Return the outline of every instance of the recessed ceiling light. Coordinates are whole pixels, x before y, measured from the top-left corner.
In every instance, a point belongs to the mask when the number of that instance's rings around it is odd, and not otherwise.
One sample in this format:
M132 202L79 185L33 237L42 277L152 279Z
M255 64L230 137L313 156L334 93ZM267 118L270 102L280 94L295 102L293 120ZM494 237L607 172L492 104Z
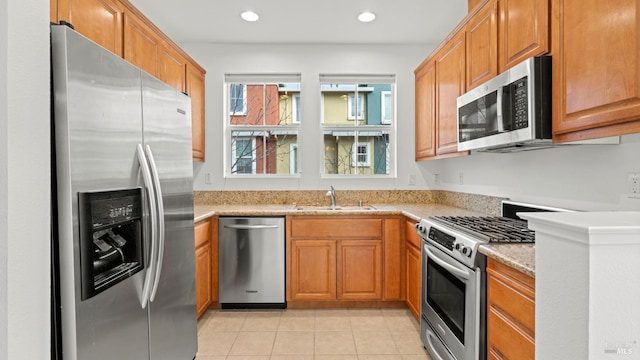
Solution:
M248 11L241 13L241 15L240 15L243 20L250 22L254 22L258 20L259 19L259 15L256 13L252 11Z
M374 13L370 12L364 12L359 15L358 16L358 20L362 22L370 22L374 20L375 20L376 16Z

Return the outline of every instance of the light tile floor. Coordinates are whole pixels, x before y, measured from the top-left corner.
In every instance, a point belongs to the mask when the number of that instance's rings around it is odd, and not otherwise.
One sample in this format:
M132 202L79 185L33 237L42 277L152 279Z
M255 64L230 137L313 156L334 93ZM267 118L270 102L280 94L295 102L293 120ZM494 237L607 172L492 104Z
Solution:
M265 359L280 360L431 360L422 345L419 336L419 323L407 309L339 309L305 310L288 309L286 310L210 310L202 316L198 323L198 343L199 349L196 360L261 360Z

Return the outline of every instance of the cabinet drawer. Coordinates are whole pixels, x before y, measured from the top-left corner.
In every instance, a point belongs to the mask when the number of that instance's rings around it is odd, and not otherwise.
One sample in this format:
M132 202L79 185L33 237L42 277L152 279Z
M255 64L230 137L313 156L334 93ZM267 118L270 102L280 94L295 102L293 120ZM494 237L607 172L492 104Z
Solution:
M535 342L533 338L519 331L519 328L513 326L499 313L495 311L495 308L490 307L488 312L487 319L488 337L487 341L489 358L516 360L533 360L535 357Z
M527 332L533 337L535 326L535 303L531 298L518 291L512 286L500 278L489 275L487 291L488 305L492 311L498 313L516 326L521 327L523 331Z
M204 220L195 224L194 230L195 244L195 249L210 242L211 226L209 220Z
M410 244L418 249L420 249L422 240L420 236L419 236L415 227L416 222L415 222L411 220L407 220L405 224L405 234L407 243Z
M293 238L334 239L342 239L346 238L357 239L382 239L383 235L383 220L379 218L352 218L296 218L291 221L291 235Z

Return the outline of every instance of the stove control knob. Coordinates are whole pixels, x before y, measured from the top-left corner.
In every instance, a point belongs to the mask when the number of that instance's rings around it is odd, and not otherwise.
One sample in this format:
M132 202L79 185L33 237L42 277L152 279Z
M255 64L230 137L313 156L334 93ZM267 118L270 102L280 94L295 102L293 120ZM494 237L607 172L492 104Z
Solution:
M456 243L454 246L454 249L460 251L462 250L460 249L464 247L460 244L460 243Z
M462 247L461 253L466 256L469 257L471 257L472 249L468 247Z

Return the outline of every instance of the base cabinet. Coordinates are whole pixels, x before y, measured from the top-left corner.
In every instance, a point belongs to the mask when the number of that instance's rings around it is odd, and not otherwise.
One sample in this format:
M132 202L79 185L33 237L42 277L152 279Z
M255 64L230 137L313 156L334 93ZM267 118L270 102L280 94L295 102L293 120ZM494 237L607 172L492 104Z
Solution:
M289 216L287 220L287 301L364 301L404 300L403 265L401 246L400 217L340 216Z
M195 266L196 288L196 300L197 318L202 315L213 301L213 286L212 262L213 258L212 253L212 228L211 221L208 219L196 223L194 228L195 248Z
M336 299L337 290L336 287L336 242L332 240L292 240L290 248L290 274L289 278L290 290L290 296L288 300L332 300Z
M420 319L421 287L421 244L422 240L415 228L416 222L408 219L405 222L405 234L406 242L405 249L406 265L405 269L406 287L406 304L418 321Z
M338 242L337 255L338 253L337 270L338 279L337 288L337 298L343 300L376 300L382 298L382 240L342 240Z
M533 278L490 258L487 261L487 358L498 360L522 360L535 359L535 282Z

